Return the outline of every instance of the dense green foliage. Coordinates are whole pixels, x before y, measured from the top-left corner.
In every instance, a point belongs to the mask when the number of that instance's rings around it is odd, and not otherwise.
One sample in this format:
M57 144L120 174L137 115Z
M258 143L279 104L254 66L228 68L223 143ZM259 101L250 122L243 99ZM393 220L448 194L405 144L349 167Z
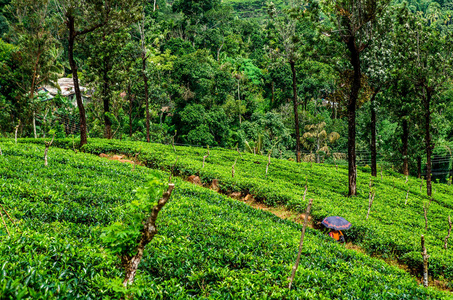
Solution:
M105 153L123 153L131 156L140 152L139 159L151 168L170 169L178 157L175 171L184 176L199 175L203 182L208 184L214 179L219 179L221 190L226 193L239 191L245 195L250 193L258 200L270 205L280 204L299 212L304 212L309 198L314 198L315 202L312 209L312 215L317 222L330 215L341 215L353 223L354 227L346 232L347 238L365 248L368 252L379 256L396 258L407 265L415 272L419 272L422 260L420 253L420 235L425 234L430 255L430 274L436 278L453 279L452 250L443 250L444 239L448 231L448 216L453 214L453 204L452 200L453 186L442 184L434 185L434 197L429 205L428 216L428 231L425 231L425 223L423 206L429 202L425 189L421 187L421 179L409 178L407 184L405 177L393 172L385 171L382 179L373 177L372 190L376 193L369 219L365 219L368 208L371 176L369 167L359 168L357 197L347 197L347 169L340 165L337 171L335 166L306 163L298 164L284 160L272 159L267 178L265 173L267 158L262 156L220 149L211 149L203 169L202 163L206 150L202 148L176 147L176 152L168 145L92 140L83 147L83 151L96 154ZM60 147L72 147L72 142L66 140L56 141ZM306 201L302 203L304 187L308 183L308 193ZM232 178L232 166L237 158L234 176ZM407 204L405 204L408 189L409 193Z
M176 180L176 189L171 201L164 209L158 221L159 234L149 246L133 287L130 291L136 299L191 298L324 299L382 299L448 299L448 295L421 287L407 274L378 260L345 249L317 231L308 229L301 264L291 291L286 290L287 278L295 258L301 225L285 221L209 190ZM121 276L116 258L104 249L101 238L102 230L117 222L123 222L129 215L130 203L136 200L132 189L145 184L149 175L148 169L139 166L133 172L131 165L112 162L87 154L53 148L49 152L49 165L44 168L42 156L44 149L41 145L1 142L3 154L0 158L0 191L2 203L16 220L18 228L8 223L12 236L7 236L3 228L0 252L2 259L2 275L1 297L14 299L91 298L117 298L124 292L120 286ZM61 145L68 142L56 141Z

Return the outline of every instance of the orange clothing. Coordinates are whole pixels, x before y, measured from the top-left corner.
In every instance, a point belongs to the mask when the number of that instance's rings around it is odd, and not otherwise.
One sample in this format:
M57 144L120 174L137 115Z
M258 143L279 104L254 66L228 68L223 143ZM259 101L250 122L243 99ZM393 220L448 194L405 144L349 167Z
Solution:
M341 231L332 230L329 234L329 236L336 240L337 241L341 240L340 239L340 236L344 236L343 235Z

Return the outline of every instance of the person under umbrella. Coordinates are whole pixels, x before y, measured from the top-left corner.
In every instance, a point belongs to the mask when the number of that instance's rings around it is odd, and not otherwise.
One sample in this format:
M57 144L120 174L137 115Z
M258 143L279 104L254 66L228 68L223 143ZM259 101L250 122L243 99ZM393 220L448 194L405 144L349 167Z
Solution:
M350 228L351 227L351 223L345 219L341 217L337 216L326 217L322 222L322 224L326 227L331 229L329 236L336 240L337 242L344 243L345 241L344 236L341 230L345 230Z

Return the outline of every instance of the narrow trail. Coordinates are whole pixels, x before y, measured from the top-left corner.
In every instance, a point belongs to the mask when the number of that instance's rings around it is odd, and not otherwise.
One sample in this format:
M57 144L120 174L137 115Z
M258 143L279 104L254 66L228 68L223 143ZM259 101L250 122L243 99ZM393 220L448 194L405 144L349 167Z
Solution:
M244 203L256 209L267 211L282 219L288 220L300 224L304 223L305 213L299 213L289 210L284 206L270 206L258 201L250 194L244 195L240 192L225 193L220 190L219 186L219 182L216 178L210 183L203 183L199 177L195 175L192 175L187 177L179 176L178 177L186 181L201 187L207 188L236 200ZM422 277L415 273L406 265L399 262L395 259L385 258L375 255L369 256L371 257L377 258L392 266L395 266L410 274L419 284L422 284ZM104 154L102 153L98 156L104 158L111 160L115 160L124 163L129 163L133 165L137 165L144 166L144 164L134 158L130 158L125 155ZM453 289L448 287L449 285L448 281L434 280L430 279L429 286L439 290L453 292ZM347 242L342 245L347 249L368 255L367 251L360 246L351 242ZM308 216L308 226L313 229L323 231L323 226L319 223L314 224L312 217Z

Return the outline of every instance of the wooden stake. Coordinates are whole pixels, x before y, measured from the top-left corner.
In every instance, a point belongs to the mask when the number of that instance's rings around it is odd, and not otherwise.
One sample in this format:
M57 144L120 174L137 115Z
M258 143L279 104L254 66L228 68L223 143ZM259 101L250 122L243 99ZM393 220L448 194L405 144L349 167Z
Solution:
M151 215L144 220L139 241L137 242L136 251L134 251L135 255L131 256L128 254L124 254L120 256L121 264L125 271L125 277L123 283L124 288L133 283L136 273L139 264L143 256L144 250L147 244L152 241L152 240L157 233L156 222L158 215L160 211L163 207L169 200L175 185L169 182L167 191L163 192L162 198L159 199L158 204L154 206L152 210Z
M374 200L375 194L375 192L372 193L370 190L369 197L369 205L368 212L366 218L368 220L371 208Z
M308 221L308 219L310 212L313 200L314 199L310 199L307 208L305 215L304 222L302 230L301 237L299 245L299 249L297 257L295 264L292 269L292 272L290 278L288 278L290 281L288 288L289 289L291 289L292 284L295 277L295 274L299 264L302 250L304 237Z
M408 180L408 175L406 175L406 179L405 184L407 184Z
M173 137L172 138L172 144L174 151L175 153L176 151L176 149L174 144L175 138L177 134L177 130L175 130L175 133Z
M235 167L237 160L237 159L236 157L234 164L232 166L232 176L234 179L235 171Z
M44 158L44 162L45 160L44 165L46 166L48 165L47 158L47 153L49 148L53 142L55 135L55 133L54 133L51 141L49 142L45 142L46 148L45 147Z
M425 240L424 235L421 235L421 244L422 250L421 254L423 258L423 285L424 287L428 287L428 260L430 256L430 255L427 254L427 251L425 247Z
M204 168L205 164L205 160L208 156L209 157L210 154L209 149L209 144L207 147L207 151L208 151L207 155L203 156L203 163L202 168Z
M271 153L269 150L268 157L268 162L266 166L266 173L265 177L267 178L268 170L269 166L271 163L270 157L271 159L270 155L271 157Z
M17 144L17 138L18 130L20 126L20 122L19 120L19 124L15 126L15 144Z
M447 250L447 246L448 240L450 236L452 227L452 223L450 218L450 214L448 218L449 226L448 234L445 238L444 245L444 249Z
M2 153L2 151L0 146L0 155L4 155Z

